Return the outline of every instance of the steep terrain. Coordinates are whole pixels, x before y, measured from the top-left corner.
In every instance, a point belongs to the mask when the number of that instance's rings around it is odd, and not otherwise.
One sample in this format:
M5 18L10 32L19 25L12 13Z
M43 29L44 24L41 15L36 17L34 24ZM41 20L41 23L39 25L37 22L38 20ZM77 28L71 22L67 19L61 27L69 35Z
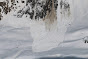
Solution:
M6 6L8 11L6 14L1 4L0 10L3 10L1 11L0 12L0 16L2 16L4 17L1 17L0 26L0 59L34 59L42 57L62 57L71 56L83 58L88 58L88 22L87 24L88 20L87 21L88 17L88 7L87 0L84 1L80 0L58 0L58 3L57 0L22 0L9 0L9 7L6 1L5 1L1 1L3 5L5 3L5 8ZM11 9L9 12L9 8ZM48 6L47 4L48 2ZM42 6L44 7L41 7Z

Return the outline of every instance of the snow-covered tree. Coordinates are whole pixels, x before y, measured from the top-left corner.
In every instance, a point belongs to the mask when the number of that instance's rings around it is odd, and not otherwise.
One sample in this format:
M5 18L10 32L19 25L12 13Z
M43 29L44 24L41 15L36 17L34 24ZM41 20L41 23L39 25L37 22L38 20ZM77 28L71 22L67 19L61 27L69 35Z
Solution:
M8 14L11 10L15 0L0 0L0 21L2 19L3 15L1 14Z
M26 14L30 15L30 18L33 19L45 18L45 17L47 13L48 10L50 12L52 8L52 4L52 0L27 0L27 4L26 4L25 8L22 9L22 13L23 12L25 11L26 12L22 14ZM53 3L54 1L54 7L56 11L58 3L57 1L58 0L54 0ZM50 7L49 8L49 6L50 6Z

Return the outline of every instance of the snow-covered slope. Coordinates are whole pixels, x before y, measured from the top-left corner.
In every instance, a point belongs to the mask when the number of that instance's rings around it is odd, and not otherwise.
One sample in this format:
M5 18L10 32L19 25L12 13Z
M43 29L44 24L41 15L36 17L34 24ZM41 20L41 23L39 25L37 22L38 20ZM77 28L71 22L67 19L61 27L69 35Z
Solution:
M87 2L88 2L87 0L84 1L80 0L75 1L73 0L67 0L65 1L69 2L70 6L70 16L69 15L68 16L69 12L65 11L65 12L62 11L66 9L60 9L60 6L58 6L57 15L57 24L58 22L57 27L58 27L57 31L46 31L45 26L44 20L43 22L42 20L38 21L32 20L27 17L26 16L25 14L22 18L18 18L15 16L13 16L14 11L12 11L6 15L5 14L3 20L0 21L0 58L3 59L23 59L21 58L32 59L42 57L54 56L55 57L60 56L58 57L68 56L72 56L88 58L88 43L84 41L87 40L88 40L88 19L87 21L88 17L87 17L88 15L87 10L88 10L87 6L88 6ZM59 0L58 3L59 4L61 0ZM61 11L62 13L62 14L60 13Z

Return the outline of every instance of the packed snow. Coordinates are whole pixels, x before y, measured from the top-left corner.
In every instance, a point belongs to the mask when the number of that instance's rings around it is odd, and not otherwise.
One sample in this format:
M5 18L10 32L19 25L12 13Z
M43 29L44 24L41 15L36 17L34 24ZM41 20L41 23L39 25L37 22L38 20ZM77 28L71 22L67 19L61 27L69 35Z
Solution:
M88 40L88 27L87 29L88 25L88 19L87 21L88 17L87 17L88 15L87 10L88 10L87 6L88 6L87 2L88 2L87 0L84 1L80 0L75 1L71 0L66 0L70 3L71 7L71 14L68 18L67 13L64 18L63 16L65 15L60 15L60 11L61 11L59 7L58 8L57 15L58 23L57 27L58 27L56 31L46 31L45 27L45 23L42 20L38 21L32 20L28 18L27 19L25 14L22 18L17 18L16 16L12 16L15 14L14 11L13 11L9 13L7 14L9 15L4 15L4 17L0 22L0 59L26 59L24 58L29 59L33 59L43 57L53 56L57 57L72 56L86 58L88 58L88 43L85 43L85 40ZM59 4L60 0L58 3Z

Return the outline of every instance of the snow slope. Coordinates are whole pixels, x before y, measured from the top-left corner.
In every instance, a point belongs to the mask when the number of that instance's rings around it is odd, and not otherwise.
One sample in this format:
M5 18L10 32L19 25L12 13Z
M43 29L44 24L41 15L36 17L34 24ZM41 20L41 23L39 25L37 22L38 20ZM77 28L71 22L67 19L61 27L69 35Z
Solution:
M30 18L25 18L25 14L22 18L16 18L12 13L14 12L12 12L7 15L3 15L5 16L1 22L0 23L0 59L26 59L24 58L28 59L32 59L42 57L54 56L55 57L60 56L58 57L71 56L80 57L84 58L88 58L88 43L84 43L84 40L88 40L88 20L86 19L88 19L87 15L88 17L87 9L88 11L87 6L88 6L87 2L88 2L87 0L83 1L79 0L75 1L71 0L68 0L71 5L73 8L70 9L72 9L71 12L72 13L71 18L62 18L62 20L59 16L61 15L59 14L58 15L58 32L54 31L50 32L45 31L45 29L44 22L42 21L35 21L28 19ZM71 23L71 25L68 24ZM61 9L57 9L59 10ZM59 12L58 10L58 14ZM38 40L35 40L36 39Z

